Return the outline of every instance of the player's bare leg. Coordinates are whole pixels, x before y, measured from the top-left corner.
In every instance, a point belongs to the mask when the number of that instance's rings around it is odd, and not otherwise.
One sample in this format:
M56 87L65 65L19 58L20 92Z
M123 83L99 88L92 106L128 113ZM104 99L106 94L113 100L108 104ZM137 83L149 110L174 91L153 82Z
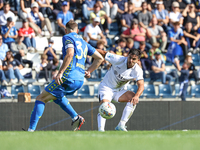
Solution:
M119 123L115 129L115 130L122 131L127 131L126 128L125 124L126 124L132 115L136 107L136 105L134 105L130 102L131 100L135 95L135 93L131 91L127 91L127 92L123 94L123 95L119 97L118 101L121 102L127 102L127 103L123 111L121 119Z
M97 115L98 131L104 132L105 131L105 127L106 119L101 116L99 112ZM103 99L100 103L100 105L104 102L111 102L109 100Z

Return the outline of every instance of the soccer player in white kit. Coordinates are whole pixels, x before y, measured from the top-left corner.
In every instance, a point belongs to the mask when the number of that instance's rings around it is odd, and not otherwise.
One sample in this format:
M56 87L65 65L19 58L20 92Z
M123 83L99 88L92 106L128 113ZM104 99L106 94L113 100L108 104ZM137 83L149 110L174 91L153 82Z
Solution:
M99 95L100 105L104 102L109 102L113 101L118 102L126 102L127 104L124 109L122 115L121 119L115 130L123 131L127 131L125 124L126 124L133 113L136 107L136 105L139 101L139 98L142 93L144 89L144 85L143 72L139 65L136 63L139 61L141 53L140 50L136 49L131 49L129 53L128 57L121 56L97 49L100 54L104 57L106 61L109 61L112 65L109 71L107 72L99 86L98 97ZM104 118L98 113L97 117L98 127L98 131L105 131L105 127L106 119ZM129 83L129 82L135 80L137 81L138 89L136 93L132 91L128 91L123 88Z

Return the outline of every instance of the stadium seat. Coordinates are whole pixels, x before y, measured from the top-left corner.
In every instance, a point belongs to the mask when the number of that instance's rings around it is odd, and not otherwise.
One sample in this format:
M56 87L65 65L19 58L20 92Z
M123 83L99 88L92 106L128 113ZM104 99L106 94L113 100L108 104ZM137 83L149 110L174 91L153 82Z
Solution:
M159 96L156 96L155 91L154 85L152 84L145 84L144 87L143 95L147 98L159 98Z
M192 58L193 62L194 65L199 66L200 64L199 58L199 54L192 54Z
M200 85L194 85L192 86L191 87L191 96L195 96L196 98L200 98Z
M28 91L31 95L31 98L35 98L41 93L41 89L39 85L33 85L29 84L28 87Z
M58 36L56 37L55 37L50 38L54 40L53 48L56 50L57 55L58 54L62 52L63 43L62 42L62 36Z
M6 89L7 91L7 86L0 85L0 89Z
M94 97L98 97L98 94L99 84L95 84L94 87Z
M11 95L14 96L12 97L16 99L18 97L18 93L24 93L24 87L21 85L12 85L11 88Z
M93 82L100 82L101 80L101 78L99 78L99 70L95 70L91 73L91 77L87 79L88 81Z
M117 22L113 22L112 24L111 22L110 29L110 33L108 34L112 35L116 35L115 36L119 34L119 30L118 23Z
M88 25L86 23L82 22L80 23L78 23L79 35L83 35L84 33L85 27Z
M127 86L127 90L130 91L131 91L136 93L138 88L137 85L130 85L130 84ZM143 95L141 95L140 98L143 98Z
M180 84L175 84L175 96L178 97L179 97L180 89ZM187 91L187 96L185 97L190 98L194 95L190 95Z
M38 53L43 53L44 49L44 48L48 46L48 41L46 37L35 37L36 42L37 44L36 43L36 48L38 51Z
M101 71L101 79L103 79L108 70L103 69L99 70Z
M175 96L178 97L179 97L180 88L180 84L175 84Z
M90 90L88 85L83 85L77 92L77 96L81 97L82 98L92 98L92 96L90 96Z
M174 98L177 97L172 95L172 90L170 85L168 84L160 84L159 87L159 96L165 98Z

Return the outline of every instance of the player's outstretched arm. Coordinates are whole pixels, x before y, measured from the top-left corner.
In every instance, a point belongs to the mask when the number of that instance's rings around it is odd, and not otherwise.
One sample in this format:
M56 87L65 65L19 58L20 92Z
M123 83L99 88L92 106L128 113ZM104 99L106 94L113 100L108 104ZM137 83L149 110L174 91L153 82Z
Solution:
M140 95L143 93L144 89L144 80L139 80L137 81L138 89L134 97L132 98L131 103L133 103L133 105L136 105L138 103Z
M105 58L105 56L107 52L103 50L99 49L95 49Z
M101 63L102 63L104 59L98 51L95 51L93 55L91 56L95 59L94 60L92 64L87 70L87 72L91 73L92 72L99 67Z
M60 69L59 70L59 71L55 79L55 82L59 85L63 83L61 77L62 79L62 76L65 70L66 70L70 63L74 55L74 48L68 48L67 51L67 53L65 57L64 58L63 63Z

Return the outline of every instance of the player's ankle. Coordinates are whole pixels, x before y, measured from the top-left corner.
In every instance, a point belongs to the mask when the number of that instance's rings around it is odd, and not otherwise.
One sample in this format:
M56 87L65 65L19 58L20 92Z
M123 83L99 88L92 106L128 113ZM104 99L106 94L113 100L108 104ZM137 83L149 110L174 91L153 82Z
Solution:
M122 120L121 120L118 125L119 126L125 126L126 122Z

